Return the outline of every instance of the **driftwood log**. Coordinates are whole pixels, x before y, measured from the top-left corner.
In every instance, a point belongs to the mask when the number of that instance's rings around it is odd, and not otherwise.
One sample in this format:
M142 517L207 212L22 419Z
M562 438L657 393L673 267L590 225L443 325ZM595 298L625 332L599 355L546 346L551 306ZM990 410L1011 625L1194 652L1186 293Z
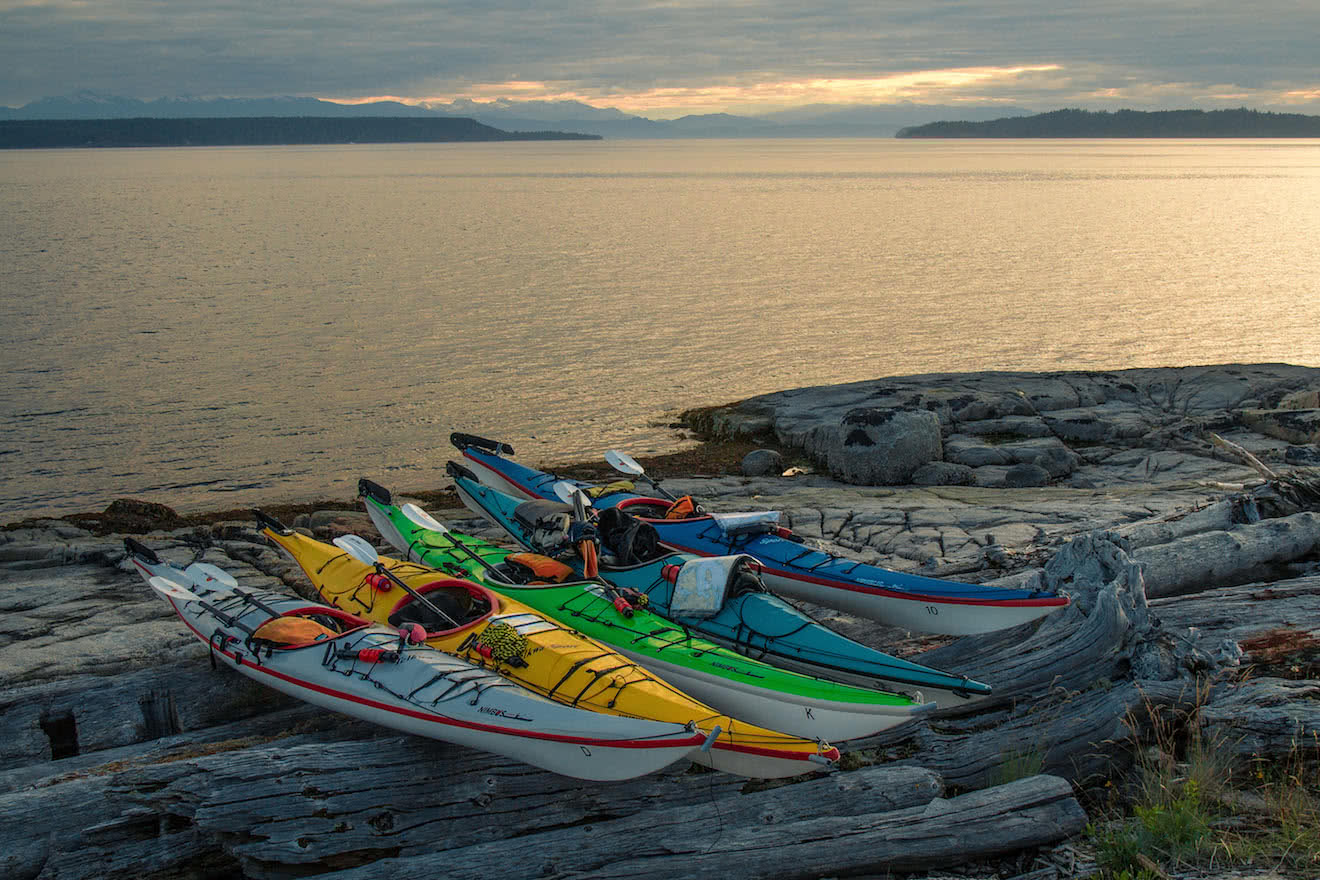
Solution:
M562 831L373 865L344 875L359 880L381 875L419 880L442 874L463 875L506 863L519 865L525 876L663 880L717 876L756 878L813 878L835 874L922 870L956 863L971 851L987 856L1052 842L1078 832L1087 821L1067 781L1051 776L1035 776L1009 784L904 809L822 816L800 806L790 816L783 813L805 785L745 796L746 803L723 817L715 804L684 818L667 809L644 813L616 831L616 823ZM825 790L838 792L833 782ZM820 808L814 800L804 806Z

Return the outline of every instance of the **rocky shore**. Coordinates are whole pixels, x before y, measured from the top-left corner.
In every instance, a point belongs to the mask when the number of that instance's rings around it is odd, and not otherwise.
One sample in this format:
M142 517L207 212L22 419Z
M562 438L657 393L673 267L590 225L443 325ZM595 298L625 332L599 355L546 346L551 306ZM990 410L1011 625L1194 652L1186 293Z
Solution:
M837 552L896 568L962 580L1066 589L1075 603L1038 623L986 636L928 639L818 607L807 610L858 640L994 684L994 696L841 746L842 769L773 785L679 767L632 782L593 786L443 743L397 735L293 702L207 662L207 652L127 567L121 537L129 531L173 561L217 563L247 585L307 591L301 572L262 542L251 517L185 521L157 503L119 501L103 513L13 524L0 533L0 778L0 875L7 877L428 877L497 870L506 877L875 876L1045 878L1096 876L1320 876L1320 843L1304 829L1277 853L1272 843L1320 800L1320 482L1317 478L1320 370L1286 365L1233 365L1098 373L928 375L788 391L688 415L699 435L763 448L729 471L667 477L669 491L699 495L711 510L782 509L795 531ZM346 501L303 513L295 523L323 537L351 532L379 541L362 509ZM1144 817L1178 816L1195 800L1203 846L1168 852ZM452 527L499 540L500 534L432 491L424 504ZM1274 796L1294 777L1288 816ZM1135 843L1126 869L1114 854Z

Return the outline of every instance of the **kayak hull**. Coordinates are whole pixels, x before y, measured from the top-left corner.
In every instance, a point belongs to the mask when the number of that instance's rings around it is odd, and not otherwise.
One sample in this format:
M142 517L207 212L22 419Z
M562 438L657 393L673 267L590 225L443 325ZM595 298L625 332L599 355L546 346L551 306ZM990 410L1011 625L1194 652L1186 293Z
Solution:
M817 769L816 758L823 758L826 765L838 757L837 749L819 741L754 724L715 709L635 661L520 602L471 583L471 589L488 594L492 612L475 624L429 635L428 645L489 668L555 703L588 710L602 718L629 717L688 726L707 735L720 728L707 751L692 750L690 759L722 771L761 778L791 776ZM374 569L335 547L291 531L280 532L267 525L262 533L300 566L324 600L373 620L384 621L397 605L364 586ZM526 651L517 662L479 654L485 633L503 623L514 624L526 638ZM381 556L381 565L414 591L423 592L439 577L454 583L452 576L416 563ZM396 587L386 597L402 592Z
M934 706L874 688L874 682L853 686L762 662L675 624L645 608L635 608L629 616L619 611L599 583L522 584L511 581L505 559L512 553L480 540L451 532L439 532L414 525L395 505L364 495L366 509L386 540L408 553L412 561L449 570L461 566L471 578L497 592L528 605L614 648L698 699L736 717L764 727L809 738L838 741L870 735L913 718Z
M816 622L771 592L743 593L727 601L714 617L681 620L681 624L744 655L791 670L853 684L899 690L942 707L957 705L988 695L992 689L986 684L900 659L858 643ZM696 556L673 554L660 559L630 567L601 566L600 575L617 586L646 593L655 612L668 616L672 586L662 573L667 565L682 565ZM458 475L454 481L461 500L476 513L499 525L519 544L535 552L539 550L513 513L520 500Z
M133 558L144 579L162 578L184 586L197 601L161 594L192 633L210 646L214 656L252 680L316 706L396 730L498 754L562 775L588 780L609 781L635 778L688 758L704 737L684 726L624 718L610 719L604 724L592 713L559 706L492 673L424 646L408 647L397 662L363 660L372 653L398 647L399 634L383 626L363 625L324 642L263 652L253 650L240 623L254 627L271 616L242 597L249 596L277 612L330 612L334 609L275 593L230 589L199 571ZM207 610L203 603L221 611L229 620Z
M642 514L668 502L634 492L618 490L593 500L597 509L616 508L634 513L655 527L659 543L677 552L699 556L750 555L763 565L763 581L774 592L913 631L959 636L987 633L1037 620L1069 604L1069 598L1052 592L1000 588L985 585L961 583L886 569L819 551L784 528L764 534L726 535L711 516L672 520ZM554 498L552 487L559 480L554 475L525 466L481 449L466 447L462 455L481 484L523 499ZM591 488L591 484L568 480L579 488Z

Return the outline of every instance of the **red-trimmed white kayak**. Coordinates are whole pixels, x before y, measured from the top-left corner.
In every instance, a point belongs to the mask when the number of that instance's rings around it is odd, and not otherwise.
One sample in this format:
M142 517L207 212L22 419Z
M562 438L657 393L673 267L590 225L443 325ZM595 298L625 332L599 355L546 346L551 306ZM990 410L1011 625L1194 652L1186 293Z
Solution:
M192 633L246 677L315 705L401 731L503 755L565 776L602 781L628 779L654 772L676 761L698 757L707 733L677 724L587 712L548 700L494 673L424 645L403 645L398 632L369 623L338 609L273 592L236 588L214 567L194 565L184 569L161 559L145 547L130 545L130 557L143 577L174 610ZM310 619L335 632L317 640L287 647L252 638L252 632L275 617Z

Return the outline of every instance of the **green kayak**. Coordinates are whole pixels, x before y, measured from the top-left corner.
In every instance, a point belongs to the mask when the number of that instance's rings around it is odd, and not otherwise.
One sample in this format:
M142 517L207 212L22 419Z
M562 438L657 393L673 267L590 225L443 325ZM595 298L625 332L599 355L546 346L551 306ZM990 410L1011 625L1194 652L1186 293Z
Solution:
M790 734L835 742L869 735L908 720L934 706L901 695L797 673L740 655L642 607L629 607L608 584L596 581L552 582L565 574L554 561L506 549L484 540L450 531L414 505L397 506L388 490L366 479L359 481L359 493L372 520L384 538L412 560L453 576L470 579L531 607L641 663L691 695L735 717Z

